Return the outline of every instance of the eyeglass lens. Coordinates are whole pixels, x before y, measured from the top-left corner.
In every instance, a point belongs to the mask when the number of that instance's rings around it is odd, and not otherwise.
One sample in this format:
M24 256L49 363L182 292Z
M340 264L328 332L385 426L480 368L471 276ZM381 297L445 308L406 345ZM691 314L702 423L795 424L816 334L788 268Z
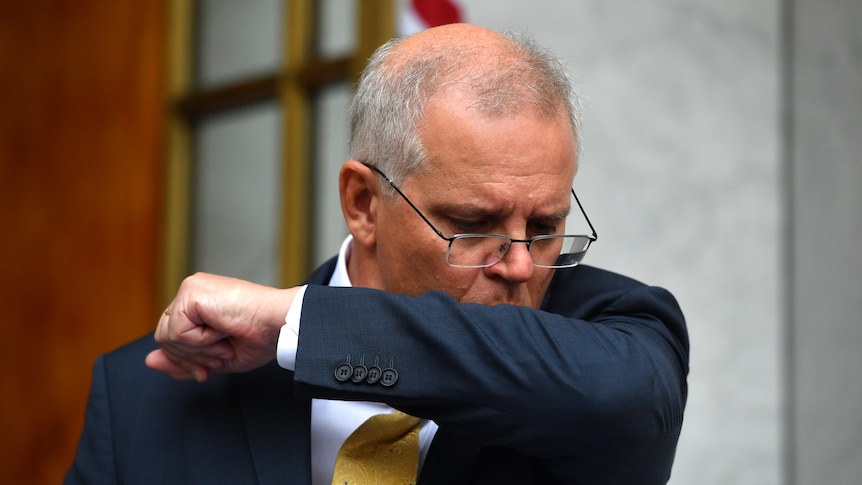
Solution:
M451 242L447 252L447 261L451 266L466 267L486 267L494 264L501 260L513 243L509 237L501 235L457 235ZM528 245L533 264L538 267L559 268L575 266L582 260L591 240L585 236L577 236L563 235L534 238Z

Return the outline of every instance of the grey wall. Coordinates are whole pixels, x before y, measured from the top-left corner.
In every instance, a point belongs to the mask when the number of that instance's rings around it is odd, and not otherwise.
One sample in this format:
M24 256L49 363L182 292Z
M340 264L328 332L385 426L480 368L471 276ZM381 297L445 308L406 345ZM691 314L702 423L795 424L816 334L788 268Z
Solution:
M862 43L862 2L855 0L788 1L787 90L786 103L788 107L787 155L791 193L788 199L791 249L788 265L788 354L786 360L788 372L787 467L788 484L862 484L862 333L862 255L859 250L862 239Z
M526 30L568 60L585 96L585 151L575 185L601 236L586 261L672 290L688 318L692 345L689 405L672 481L677 484L779 484L781 465L781 363L782 163L780 156L780 86L779 11L777 1L622 1L584 0L569 2L533 0L526 9L521 2L466 1L468 20L500 29Z
M862 2L855 0L736 0L572 1L532 0L528 7L518 1L464 0L467 20L498 29L525 30L568 60L585 96L585 152L575 185L601 236L587 261L669 288L679 299L689 321L692 343L691 394L672 484L862 484L862 378L855 376L862 368L862 257L853 249L862 239L862 56Z

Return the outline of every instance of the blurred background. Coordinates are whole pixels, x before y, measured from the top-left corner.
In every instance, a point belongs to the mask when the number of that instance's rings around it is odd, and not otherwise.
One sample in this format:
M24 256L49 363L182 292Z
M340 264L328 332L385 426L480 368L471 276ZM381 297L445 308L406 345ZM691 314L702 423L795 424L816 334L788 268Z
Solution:
M338 204L336 174L346 157L347 107L355 80L371 50L406 26L397 19L417 8L446 17L452 9L430 10L429 3L388 0L182 0L143 2L129 0L13 1L0 3L0 386L0 483L58 484L72 460L82 424L92 364L97 356L151 330L182 277L200 269L274 285L292 285L336 251L345 233ZM672 484L858 484L862 478L862 261L858 248L862 230L862 3L856 0L572 0L462 0L454 4L463 20L495 29L525 31L566 60L584 96L585 148L575 187L600 236L586 261L667 288L676 295L688 319L692 345L689 401Z

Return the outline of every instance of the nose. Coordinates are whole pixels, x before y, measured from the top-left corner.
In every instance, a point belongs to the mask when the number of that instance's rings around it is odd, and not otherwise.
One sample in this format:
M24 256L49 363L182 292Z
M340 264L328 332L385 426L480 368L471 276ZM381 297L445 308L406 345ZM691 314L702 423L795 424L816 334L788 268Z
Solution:
M525 243L517 242L513 242L499 262L484 269L487 275L500 277L510 282L521 283L525 282L532 277L534 269L532 258Z

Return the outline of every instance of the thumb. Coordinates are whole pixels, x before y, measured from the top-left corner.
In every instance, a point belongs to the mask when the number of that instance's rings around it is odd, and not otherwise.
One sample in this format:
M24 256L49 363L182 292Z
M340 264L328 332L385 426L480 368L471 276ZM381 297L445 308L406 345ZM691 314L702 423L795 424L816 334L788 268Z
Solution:
M187 363L184 367L171 360L162 349L156 349L149 353L145 359L145 364L151 369L162 372L178 380L195 380L199 382L203 382L207 380L209 376L209 371L203 366Z

